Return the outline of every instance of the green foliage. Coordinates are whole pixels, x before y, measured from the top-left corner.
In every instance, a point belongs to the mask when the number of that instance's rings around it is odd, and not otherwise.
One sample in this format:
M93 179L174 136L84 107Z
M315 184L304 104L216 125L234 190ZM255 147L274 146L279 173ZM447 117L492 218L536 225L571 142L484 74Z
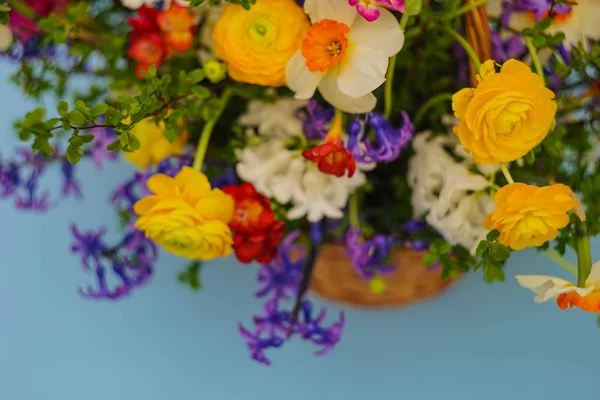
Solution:
M504 281L505 276L503 267L506 261L510 258L511 252L510 248L498 242L501 233L495 230L489 232L485 239L480 242L476 250L476 254L480 259L476 264L474 269L477 270L482 267L484 278L487 282L500 281Z
M10 5L4 4L0 4L0 24L5 25L9 24L9 16L11 9Z
M200 275L202 268L202 263L198 261L194 261L183 271L178 274L178 278L179 282L190 287L193 290L200 290L202 287L202 283Z
M455 278L459 272L467 272L473 263L472 257L460 246L453 246L442 239L438 238L432 242L427 252L424 256L422 262L426 266L433 266L438 263L442 266L442 279Z

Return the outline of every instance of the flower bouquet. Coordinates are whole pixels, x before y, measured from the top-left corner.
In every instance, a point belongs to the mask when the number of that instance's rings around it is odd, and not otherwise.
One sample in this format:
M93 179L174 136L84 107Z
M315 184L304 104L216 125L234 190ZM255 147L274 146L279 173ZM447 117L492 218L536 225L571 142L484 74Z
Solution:
M0 2L0 47L4 57L20 65L11 80L33 99L53 94L58 100L56 110L34 109L13 125L26 146L0 160L1 195L23 210L47 211L56 200L39 186L46 171L58 164L63 176L62 196L82 196L85 183L77 174L77 163L90 161L99 167L120 155L137 168L110 196L124 234L117 243L107 243L103 229L88 230L72 225L73 251L96 282L79 290L84 298L117 301L150 282L160 249L182 257L180 281L198 289L203 262L233 254L241 264L258 263L257 296L265 300L262 312L239 329L254 360L269 365L266 350L282 346L292 335L314 343L320 355L332 350L341 337L345 315L331 321L306 298L309 288L335 300L370 306L399 305L436 294L462 273L480 269L486 282L505 280L504 265L513 252L530 247L575 275L572 282L550 276L516 276L520 285L533 291L537 302L555 301L559 307L600 313L600 264L593 264L588 238L600 233L600 178L598 140L600 129L600 59L599 0L516 0L188 0L12 0ZM89 78L86 91L72 91L69 83L77 76ZM577 266L563 258L568 247L577 253Z

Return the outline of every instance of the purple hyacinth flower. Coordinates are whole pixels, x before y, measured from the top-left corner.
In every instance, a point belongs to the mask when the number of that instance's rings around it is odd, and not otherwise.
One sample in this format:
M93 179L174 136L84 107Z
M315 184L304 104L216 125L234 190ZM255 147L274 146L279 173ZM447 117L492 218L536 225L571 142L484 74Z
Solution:
M411 219L405 223L404 227L406 231L410 234L413 234L419 232L427 228L427 223L425 220Z
M284 340L282 337L277 336L262 338L262 332L252 333L248 331L241 323L237 326L243 338L245 339L251 355L252 359L267 366L271 364L270 360L265 356L264 351L270 348L277 348L283 346Z
M316 351L314 355L324 355L330 352L335 346L339 342L345 321L344 313L340 312L338 321L328 328L321 327L326 315L326 311L322 310L313 318L313 307L311 302L305 300L302 304L301 321L297 323L297 330L304 339L311 340L315 345L322 346L321 350Z
M316 100L312 99L308 101L306 108L306 113L298 112L298 118L303 121L303 130L307 139L312 140L319 140L324 139L327 134L327 130L326 127L332 119L335 111L332 107L326 108L321 107Z
M499 62L504 62L511 58L518 58L527 50L523 38L519 35L514 35L505 40L496 32L491 32L492 52L492 58Z
M393 247L393 242L391 237L385 235L379 234L368 240L363 239L363 232L357 227L351 225L346 234L346 256L349 257L357 273L369 280L378 275L384 275L392 273L395 269L395 264L385 262L391 254Z
M393 161L399 157L403 149L407 147L413 135L414 128L406 112L402 112L403 126L398 129L394 129L381 114L373 113L368 116L368 123L375 132L375 141L367 138L363 123L358 120L351 122L349 129L349 138L347 147L351 152L356 161L363 163L385 162L389 162Z

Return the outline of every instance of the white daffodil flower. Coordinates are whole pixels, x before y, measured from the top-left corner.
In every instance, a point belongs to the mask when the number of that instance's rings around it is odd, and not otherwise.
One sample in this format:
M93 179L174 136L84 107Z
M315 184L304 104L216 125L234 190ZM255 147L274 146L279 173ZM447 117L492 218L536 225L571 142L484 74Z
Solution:
M350 6L346 0L305 0L304 8L313 23L304 40L301 47L291 58L286 67L286 85L294 92L297 99L308 99L313 96L317 88L326 100L336 108L349 113L364 113L372 110L376 104L376 98L371 92L384 82L389 58L400 51L404 42L404 35L395 17L387 10L382 7L380 17L371 23L359 16L355 8Z
M556 299L558 306L562 309L573 307L577 307L583 310L596 313L600 312L600 262L597 262L592 265L591 272L586 282L585 287L579 287L568 281L557 277L536 275L517 275L516 278L520 285L533 291L535 295L534 301L538 303Z

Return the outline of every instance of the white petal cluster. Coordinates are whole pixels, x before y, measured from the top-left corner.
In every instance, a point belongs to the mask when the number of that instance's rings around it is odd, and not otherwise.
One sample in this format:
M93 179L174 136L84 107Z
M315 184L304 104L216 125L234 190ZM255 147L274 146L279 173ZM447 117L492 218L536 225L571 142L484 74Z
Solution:
M251 140L257 137L250 138L248 146L235 152L238 162L236 166L237 173L242 180L252 183L259 192L281 204L292 204L287 216L290 220L306 217L311 222L316 222L325 217L335 219L342 218L344 209L351 193L366 182L366 176L362 171L370 169L375 165L358 165L358 169L352 177L338 177L326 174L318 170L317 166L303 157L299 151L289 150L286 146L292 138L303 134L301 121L296 118L296 112L305 102L289 98L283 98L272 104L251 101L248 112L241 117L239 122L244 126L256 128L261 140ZM248 135L255 135L250 130Z
M474 169L487 174L495 171L488 171L488 166L474 166L468 155L460 151L458 140L452 135L440 135L434 136L428 131L416 136L413 140L414 155L409 162L408 182L413 191L411 201L415 217L422 217L452 245L460 245L473 252L481 239L485 237L487 231L483 226L483 221L487 214L495 208L492 197L484 191L493 184L482 175L472 171ZM451 154L450 149L454 150Z

